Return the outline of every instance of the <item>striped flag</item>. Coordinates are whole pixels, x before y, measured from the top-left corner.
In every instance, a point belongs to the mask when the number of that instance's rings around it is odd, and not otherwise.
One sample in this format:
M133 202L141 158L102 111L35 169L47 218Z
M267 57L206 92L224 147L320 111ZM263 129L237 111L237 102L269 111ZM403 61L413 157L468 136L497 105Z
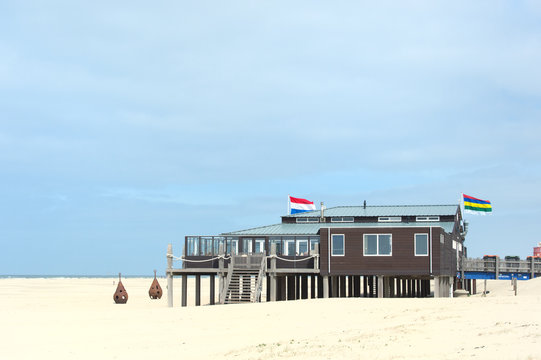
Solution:
M316 208L313 202L305 199L297 198L289 196L288 195L289 201L289 214L293 214L316 210Z
M483 214L492 212L492 207L491 202L487 200L483 200L470 196L463 194L464 211L473 214Z

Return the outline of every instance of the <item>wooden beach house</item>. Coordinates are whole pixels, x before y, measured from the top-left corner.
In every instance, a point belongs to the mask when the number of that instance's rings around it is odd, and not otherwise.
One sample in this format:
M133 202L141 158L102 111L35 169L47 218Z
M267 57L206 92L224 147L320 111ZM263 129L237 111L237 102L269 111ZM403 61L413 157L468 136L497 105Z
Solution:
M214 282L217 275L219 280L218 302L225 303L260 300L263 286L266 286L266 301L274 301L313 298L340 297L424 297L428 296L443 297L452 295L452 283L457 273L459 258L466 255L464 223L459 205L364 206L343 206L283 216L278 224L224 233L217 236L185 236L182 269L173 268L173 250L169 249L167 274L170 278L172 292L172 276L183 276L182 305L186 305L186 277L192 275L196 277L196 304L200 303L199 287L202 275L209 275L211 280L211 303L215 302ZM430 284L432 279L434 283L433 293Z

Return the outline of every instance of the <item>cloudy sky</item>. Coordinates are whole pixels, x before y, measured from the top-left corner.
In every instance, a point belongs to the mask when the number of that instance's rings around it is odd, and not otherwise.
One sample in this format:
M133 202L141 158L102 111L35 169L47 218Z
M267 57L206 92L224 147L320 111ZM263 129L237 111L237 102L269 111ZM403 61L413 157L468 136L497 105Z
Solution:
M279 222L287 207L287 194L334 206L367 204L458 204L461 192L493 202L492 216L468 216L471 225L466 244L472 257L488 254L529 256L540 239L537 235L541 214L541 7L537 1L376 2L342 1L247 1L82 2L54 1L2 2L0 12L0 274L152 274L152 269L165 270L167 244L171 242L178 256L184 235L209 235Z

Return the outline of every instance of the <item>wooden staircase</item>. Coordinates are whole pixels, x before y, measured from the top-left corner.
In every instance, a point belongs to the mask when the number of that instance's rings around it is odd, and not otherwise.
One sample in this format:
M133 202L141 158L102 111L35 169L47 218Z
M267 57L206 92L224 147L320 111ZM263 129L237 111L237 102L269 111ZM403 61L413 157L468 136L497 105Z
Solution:
M228 273L224 289L224 295L221 297L224 304L246 303L253 302L260 302L263 281L266 271L266 257L262 254L247 254L245 255L233 255L229 266Z

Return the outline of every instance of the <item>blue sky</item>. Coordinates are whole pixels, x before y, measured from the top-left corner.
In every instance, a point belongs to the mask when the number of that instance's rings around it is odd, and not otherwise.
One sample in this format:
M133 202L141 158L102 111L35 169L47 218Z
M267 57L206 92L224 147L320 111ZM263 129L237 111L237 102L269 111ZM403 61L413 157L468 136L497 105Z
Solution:
M2 2L0 14L0 274L152 274L152 269L164 270L166 245L171 242L178 255L184 235L219 233L279 222L287 207L287 194L335 206L360 204L366 199L369 205L458 203L461 192L494 202L493 216L468 216L470 228L466 244L472 257L488 254L529 256L539 240L536 234L541 215L541 71L541 6L535 1L434 2L280 1L114 2Z

